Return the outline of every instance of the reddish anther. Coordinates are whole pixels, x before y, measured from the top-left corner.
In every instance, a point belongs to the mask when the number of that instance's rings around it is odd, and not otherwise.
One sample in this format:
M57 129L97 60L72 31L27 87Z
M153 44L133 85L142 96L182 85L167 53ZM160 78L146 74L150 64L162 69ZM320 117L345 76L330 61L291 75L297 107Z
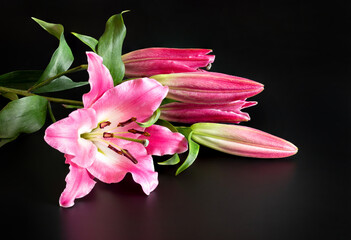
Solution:
M135 117L133 117L128 120L127 121L118 123L117 127L123 127L131 123L136 121L138 119Z

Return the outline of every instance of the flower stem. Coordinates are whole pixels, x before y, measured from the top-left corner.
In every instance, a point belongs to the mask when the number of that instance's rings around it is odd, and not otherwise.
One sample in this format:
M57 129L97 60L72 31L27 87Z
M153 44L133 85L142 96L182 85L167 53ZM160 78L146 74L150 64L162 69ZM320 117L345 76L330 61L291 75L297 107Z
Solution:
M76 72L87 69L88 65L86 64L82 64L84 65L81 65L63 72L60 73L41 82L34 85L26 91L31 92L36 89L43 86L48 84L54 80L62 76L67 74Z
M65 99L50 97L44 96L40 96L46 98L48 101L55 102L59 103L72 105L83 106L83 103L80 101ZM36 94L31 93L27 91L18 89L2 87L0 85L0 92L14 93L18 95L25 96L35 96Z
M48 106L47 104L48 108L49 115L53 123L57 122L56 121L56 120L53 113L50 101L48 101Z

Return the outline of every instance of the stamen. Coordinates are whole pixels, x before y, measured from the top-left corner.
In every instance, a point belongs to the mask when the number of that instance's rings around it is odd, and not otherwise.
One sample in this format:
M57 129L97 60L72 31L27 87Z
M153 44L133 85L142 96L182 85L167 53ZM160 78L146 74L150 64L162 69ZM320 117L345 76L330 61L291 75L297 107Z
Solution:
M110 125L112 123L109 121L104 121L106 122L101 122L99 125L100 129L106 128L105 127Z
M113 133L105 132L103 134L103 138L113 138L114 136L114 134Z
M131 123L136 121L138 119L136 117L132 117L132 118L124 122L122 122L118 123L117 127L123 127Z
M112 150L117 153L117 154L122 155L124 156L130 160L135 164L139 163L138 162L129 152L127 149L122 149L121 151L117 149L111 145L108 145L108 148Z
M144 147L148 146L149 142L147 139L139 139L129 138L121 136L114 136L114 138L117 138L125 140L139 143L143 144Z
M129 152L127 149L122 149L123 155L129 159L135 164L139 163L138 162Z
M141 131L134 129L130 129L127 131L134 134L138 134L137 133L142 135L145 136L149 137L150 135L150 133Z
M112 150L118 154L121 155L123 155L123 153L124 152L120 151L111 145L108 145L108 148Z

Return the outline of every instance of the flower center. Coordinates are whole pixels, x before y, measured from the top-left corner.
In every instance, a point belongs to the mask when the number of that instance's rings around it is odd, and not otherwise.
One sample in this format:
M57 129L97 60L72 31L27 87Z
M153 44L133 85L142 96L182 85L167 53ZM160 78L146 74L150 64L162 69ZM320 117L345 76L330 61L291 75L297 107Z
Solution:
M126 131L120 131L120 128L129 125L137 120L134 116L132 118L124 122L119 122L115 128L109 126L114 124L109 121L100 122L97 127L88 133L84 133L80 135L84 139L95 142L99 142L116 153L123 156L127 158L135 164L138 163L137 159L126 149L124 149L116 144L112 139L120 139L132 142L141 143L145 148L148 144L150 142L146 139L138 139L137 137L141 135L148 137L151 135L148 132L142 131L132 128L131 128ZM127 133L138 134L136 138L133 138L122 136L122 134L129 134Z

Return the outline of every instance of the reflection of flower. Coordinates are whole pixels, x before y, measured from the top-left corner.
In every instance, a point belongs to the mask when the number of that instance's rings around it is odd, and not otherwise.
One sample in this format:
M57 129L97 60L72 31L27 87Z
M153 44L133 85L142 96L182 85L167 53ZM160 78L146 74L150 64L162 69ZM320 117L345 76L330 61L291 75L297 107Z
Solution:
M214 149L220 151L235 155L242 156L260 158L278 158L287 157L295 154L299 150L293 144L285 140L259 130L243 126L209 123L197 123L191 126L193 131L192 138L196 142Z
M122 55L122 60L125 66L125 77L147 77L158 74L162 74L184 72L192 72L197 71L200 67L205 67L209 68L213 62L215 57L214 55L206 55L213 50L205 49L187 49L165 48L145 48Z
M245 99L253 96L259 93L263 90L263 85L257 82L243 78L219 73L202 71L204 72L173 73L175 74L163 74L152 76L150 78L157 80L163 85L169 87L169 91L167 97L168 98L183 102L203 104L226 103Z
M91 88L90 92L83 95L84 108L72 112L68 117L57 122L48 127L45 133L45 139L47 143L65 154L66 163L70 164L70 171L66 178L66 187L60 198L60 205L64 207L74 206L74 200L88 194L95 185L94 177L106 183L112 183L121 181L127 172L131 173L135 181L141 185L144 192L148 194L158 186L157 174L154 170L152 155L172 154L187 151L187 143L184 137L178 133L173 133L165 127L155 125L147 128L140 127L135 121L142 122L147 120L159 106L163 98L167 95L168 89L154 80L145 78L126 82L114 87L112 78L108 70L102 63L102 58L93 53L87 53L88 59L88 71L90 76L89 81Z
M202 104L186 103L176 102L165 104L160 107L161 111L161 118L168 121L187 123L206 122L217 122L238 123L242 121L250 121L249 113L241 112L241 109L249 107L257 104L257 102L248 102L243 100L239 100L234 102L219 104Z

